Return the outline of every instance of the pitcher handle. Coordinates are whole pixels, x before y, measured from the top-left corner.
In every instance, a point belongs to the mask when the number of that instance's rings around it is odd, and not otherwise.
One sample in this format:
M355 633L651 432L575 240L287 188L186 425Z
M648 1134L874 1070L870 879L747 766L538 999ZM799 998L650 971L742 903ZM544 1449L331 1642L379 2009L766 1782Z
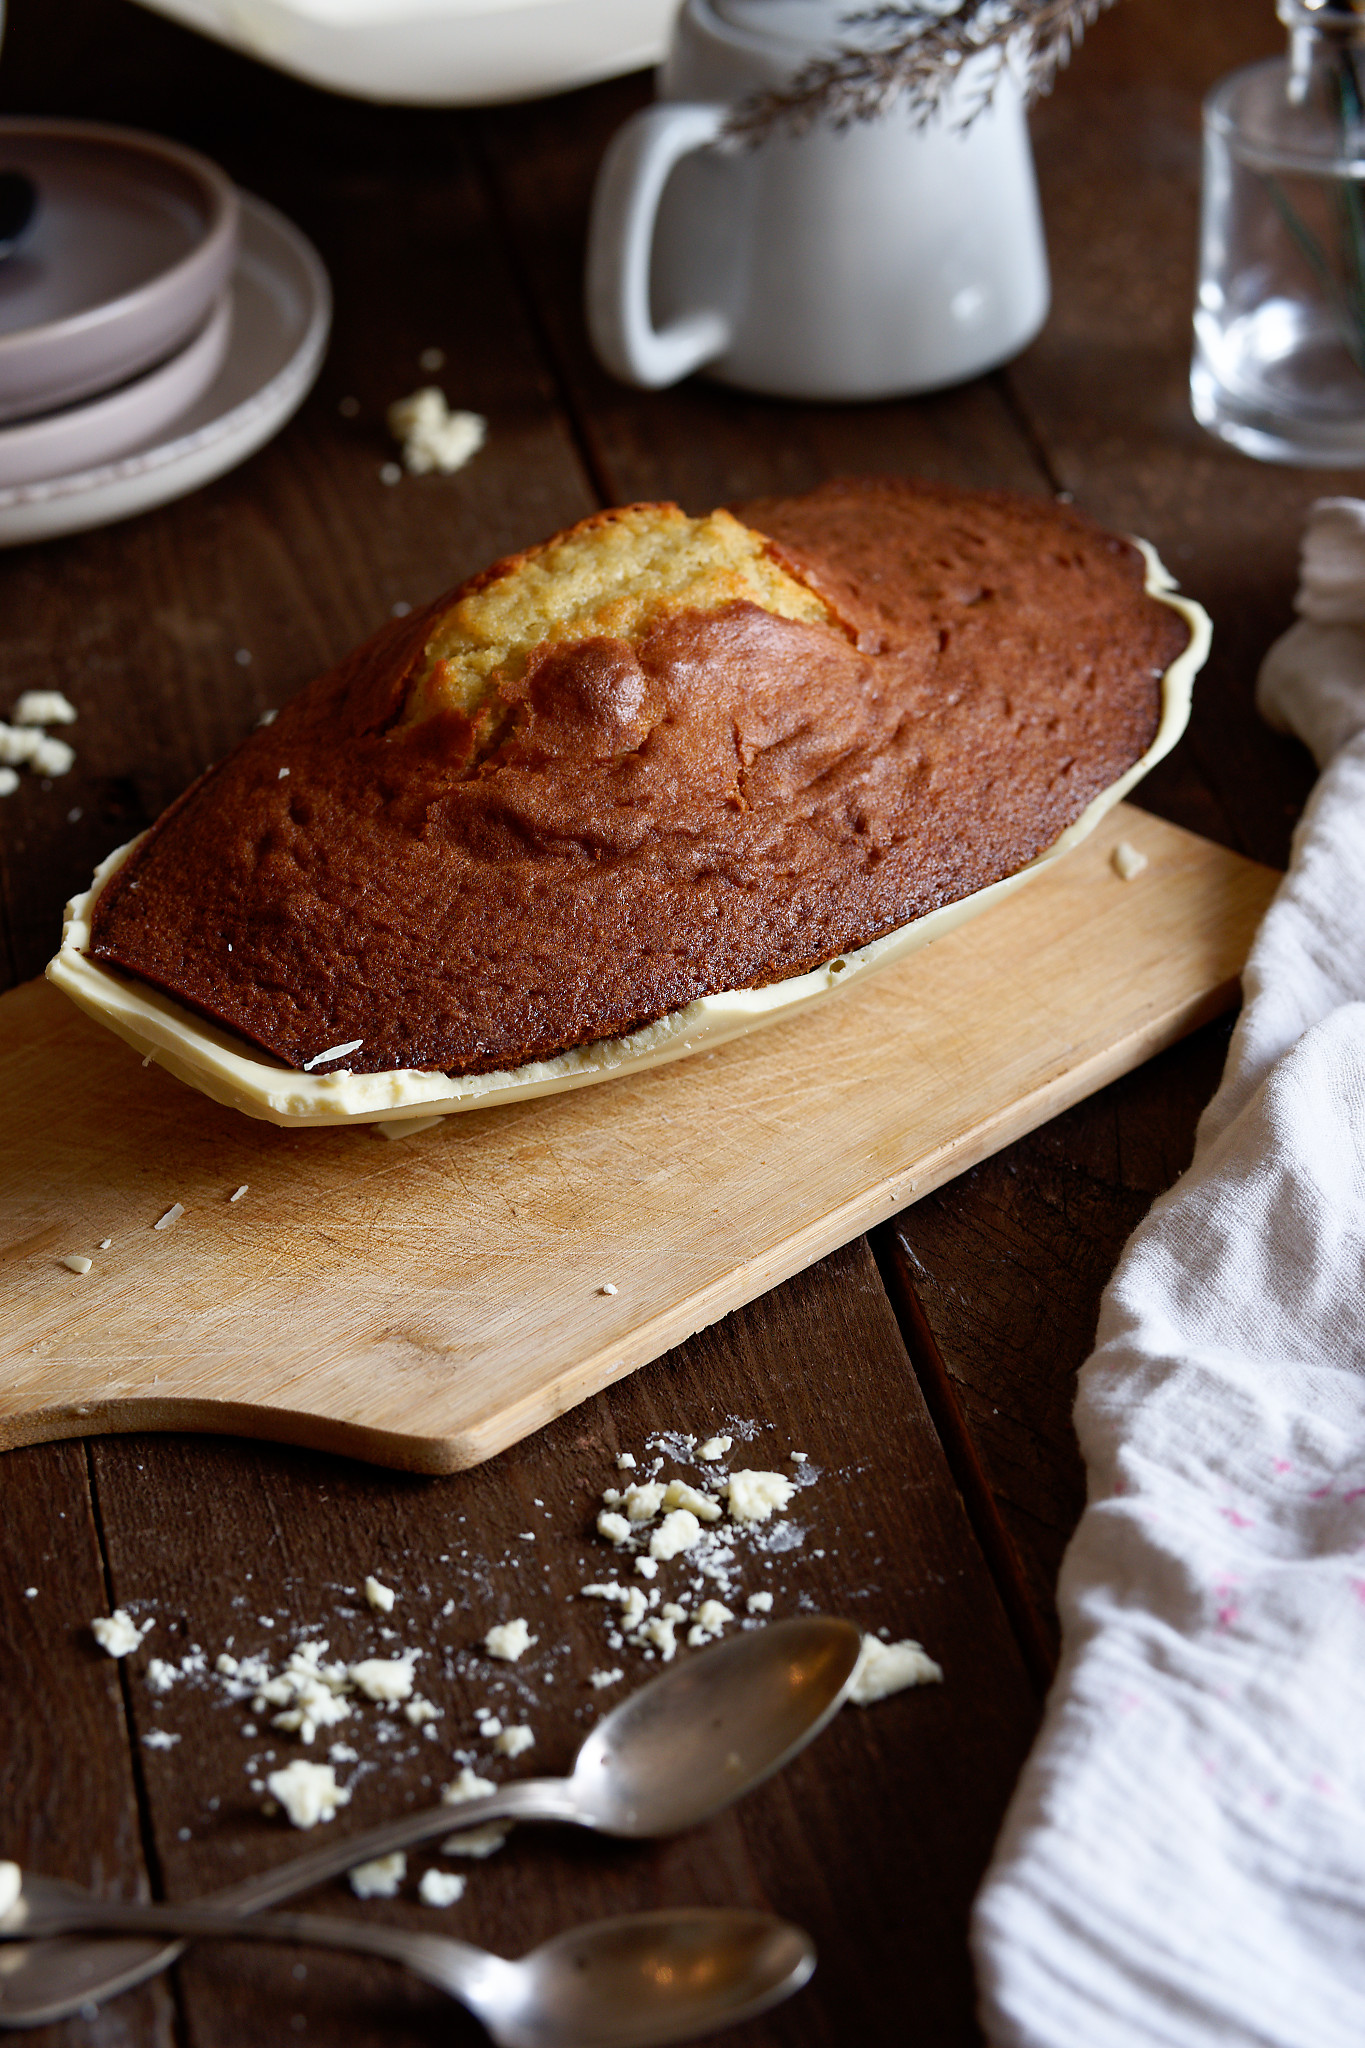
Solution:
M724 352L730 337L729 321L717 310L699 310L656 329L650 310L650 260L659 205L670 174L680 159L717 141L729 110L720 104L667 102L640 111L614 136L601 165L592 202L586 268L586 315L592 343L605 366L622 380L648 389L669 386Z

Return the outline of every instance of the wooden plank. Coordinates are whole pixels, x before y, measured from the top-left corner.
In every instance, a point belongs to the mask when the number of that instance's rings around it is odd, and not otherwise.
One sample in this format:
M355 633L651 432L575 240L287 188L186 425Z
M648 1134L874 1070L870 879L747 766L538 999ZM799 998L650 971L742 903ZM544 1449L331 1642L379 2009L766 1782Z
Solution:
M119 1665L98 1649L89 1633L88 1621L110 1609L84 1449L80 1445L50 1444L19 1451L6 1464L0 1528L0 1673L0 1755L3 1759L4 1829L0 1853L39 1873L69 1878L106 1897L145 1898L150 1893ZM41 2031L47 2048L172 2048L172 2005L164 1984L140 1990L92 2023L77 2019Z
M922 1640L944 1665L946 1682L841 1717L802 1760L720 1820L658 1847L595 1841L570 1831L528 1830L488 1862L466 1864L468 1894L449 1914L430 1913L412 1897L358 1906L339 1885L316 1897L318 1906L437 1928L514 1954L578 1919L667 1903L752 1903L786 1914L813 1932L821 1963L809 1992L737 2037L759 2048L838 2048L852 2038L888 2048L903 2037L900 1985L912 1984L923 2037L944 2048L977 2042L965 1938L966 1913L1038 1709L942 1458L870 1257L855 1245L484 1466L443 1479L417 1481L288 1448L173 1438L111 1440L94 1446L117 1598L151 1602L160 1652L263 1649L278 1662L302 1625L319 1623L340 1657L421 1649L420 1689L444 1710L438 1738L379 1742L374 1712L340 1728L367 1767L337 1828L360 1827L433 1794L462 1748L491 1776L557 1772L617 1689L598 1694L585 1681L593 1668L622 1666L631 1685L659 1668L606 1644L601 1606L572 1596L613 1569L613 1553L592 1531L601 1488L621 1479L614 1460L664 1429L706 1433L737 1418L761 1425L744 1461L792 1470L786 1453L804 1448L820 1476L797 1496L804 1541L742 1562L739 1591L772 1590L776 1615L814 1607ZM138 1738L160 1727L182 1740L143 1754L167 1894L186 1898L298 1851L302 1838L261 1814L248 1759L307 1753L265 1725L256 1743L239 1733L250 1713L191 1683L154 1694L139 1657L128 1669ZM300 2014L314 2048L415 2048L455 2022L434 1996L371 1963L306 1955L201 1949L179 1970L187 2040L196 2048L239 2048L243 2038L291 2039ZM477 1738L472 1709L511 1701L536 1732L536 1749L510 1767ZM499 1669L470 1654L490 1621L523 1613L540 1642L521 1665ZM372 1571L400 1593L392 1616L377 1618L344 1591ZM59 1689L79 1645L60 1644L50 1682ZM660 1568L665 1595L688 1577L682 1560ZM414 1853L411 1878L432 1859Z
M0 1415L8 1441L108 1427L221 1427L341 1448L420 1470L447 1470L486 1457L1049 1117L1224 1007L1274 876L1124 805L1083 846L998 908L803 1017L690 1060L573 1094L462 1116L392 1147L369 1132L279 1132L187 1095L37 984L3 999L6 1094L15 1105L3 1198L10 1239ZM1108 857L1118 838L1130 838L1151 860L1137 883L1119 882ZM96 1270L78 1279L60 1260L85 1249ZM177 1201L188 1213L164 1233L151 1227Z

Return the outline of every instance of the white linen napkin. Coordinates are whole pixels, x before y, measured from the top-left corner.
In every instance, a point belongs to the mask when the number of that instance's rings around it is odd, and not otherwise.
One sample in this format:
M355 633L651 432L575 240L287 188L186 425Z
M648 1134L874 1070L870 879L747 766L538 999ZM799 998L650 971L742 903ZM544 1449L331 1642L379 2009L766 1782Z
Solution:
M985 2026L996 2048L1361 2048L1365 2041L1365 503L1322 500L1306 533L1298 623L1270 650L1257 685L1262 713L1309 742L1323 771L1295 838L1291 868L1262 925L1244 975L1244 1003L1221 1086L1200 1123L1192 1166L1132 1236L1103 1300L1095 1350L1081 1372L1075 1418L1088 1470L1088 1503L1060 1573L1063 1661L977 1905L972 1933Z

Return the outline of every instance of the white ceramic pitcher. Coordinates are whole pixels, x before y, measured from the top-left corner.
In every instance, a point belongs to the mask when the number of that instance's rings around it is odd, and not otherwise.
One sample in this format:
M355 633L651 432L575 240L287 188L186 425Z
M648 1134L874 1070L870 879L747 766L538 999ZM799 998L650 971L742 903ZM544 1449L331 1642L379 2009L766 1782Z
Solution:
M821 400L871 399L927 390L964 380L1010 358L1039 330L1048 308L1047 264L1020 84L1009 70L998 79L991 104L965 128L960 125L974 82L964 72L934 119L918 128L904 106L841 131L823 122L799 138L780 132L749 149L717 144L731 105L758 88L784 83L811 57L854 33L840 26L854 0L685 0L669 55L658 75L658 103L627 122L608 148L594 196L587 266L587 317L594 345L605 366L628 383L661 388L699 369L729 384L782 397Z

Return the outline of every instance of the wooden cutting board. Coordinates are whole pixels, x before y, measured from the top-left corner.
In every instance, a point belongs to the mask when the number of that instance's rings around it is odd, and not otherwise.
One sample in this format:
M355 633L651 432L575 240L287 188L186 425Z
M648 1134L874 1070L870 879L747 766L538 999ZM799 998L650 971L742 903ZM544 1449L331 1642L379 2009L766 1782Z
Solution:
M40 981L0 999L0 1087L5 1129L0 1194L0 1446L110 1430L188 1428L288 1439L426 1473L474 1465L1031 1129L1230 1005L1252 934L1278 879L1269 871L1125 805L1073 854L993 911L807 1014L691 1060L554 1098L456 1116L395 1142L368 1129L283 1131L215 1106L149 1067ZM1125 883L1109 861L1120 838L1148 854L1148 868ZM94 1260L84 1277L63 1266L69 1253ZM167 1229L152 1227L177 1202L185 1213Z

